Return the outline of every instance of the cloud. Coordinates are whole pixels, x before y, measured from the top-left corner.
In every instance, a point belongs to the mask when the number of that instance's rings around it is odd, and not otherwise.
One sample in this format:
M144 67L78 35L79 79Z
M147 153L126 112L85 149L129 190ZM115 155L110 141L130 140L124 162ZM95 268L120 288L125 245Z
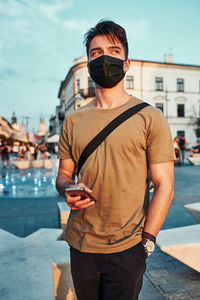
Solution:
M139 40L142 40L148 38L148 34L150 25L148 21L143 19L141 19L139 20L133 21L125 23L124 27L126 28L127 34L129 39L131 38Z
M64 11L69 9L69 8L73 7L74 3L74 1L70 0L66 1L56 1L51 5L39 5L39 11L46 17L50 20L53 21L59 21L59 17L58 19L59 13L60 13Z
M46 81L50 82L59 83L60 81L60 79L56 77L50 77L46 78Z
M68 10L74 6L75 0L51 0L47 1L33 0L0 0L0 40L5 41L5 48L9 47L12 48L16 46L33 45L40 53L45 52L44 49L48 49L49 44L59 48L59 45L63 46L62 41L62 37L66 39L66 29L71 31L73 30L77 31L78 30L82 32L88 25L86 21L66 20ZM0 45L0 51L1 49L1 43Z
M20 1L20 2L13 0L4 0L0 2L0 14L10 16L10 17L17 16L21 15L24 11L24 6L26 6L26 5L25 1Z
M40 82L40 80L35 78L33 78L32 77L31 82L34 83Z
M88 22L85 20L75 20L71 19L73 20L68 20L63 22L64 26L69 29L71 30L75 30L74 29L79 31L84 32L90 27L89 22Z
M4 41L0 40L0 53L2 51L4 43Z
M11 68L5 68L5 69L0 71L0 80L5 80L9 78L10 77L18 77L19 75L19 74L15 69Z
M32 78L30 79L31 83L41 83L42 81L45 82L43 81L50 82L59 83L60 81L60 79L56 77L48 77L44 79L43 77L43 79L39 78Z

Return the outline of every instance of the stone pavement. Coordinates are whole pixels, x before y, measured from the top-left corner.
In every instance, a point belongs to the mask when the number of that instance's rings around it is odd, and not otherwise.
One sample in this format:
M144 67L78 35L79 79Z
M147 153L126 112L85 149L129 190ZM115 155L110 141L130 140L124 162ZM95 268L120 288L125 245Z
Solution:
M152 299L164 299L177 300L181 299L185 300L190 299L200 299L200 273L197 272L191 269L179 261L164 253L157 247L154 254L147 259L147 269L144 277L152 284L157 292L158 293L149 298ZM200 202L200 191L199 187L200 181L200 167L188 166L175 167L175 193L174 200L162 229L165 229L197 224L196 222L186 210L183 205L195 202ZM147 300L144 284L140 300ZM142 297L144 292L144 298Z
M154 254L147 259L147 269L144 278L144 282L140 298L140 300L145 300L150 299L154 300L169 299L173 300L184 299L200 299L200 273L196 272L185 265L162 252L157 246ZM59 223L56 203L64 200L55 193L50 197L23 197L14 198L4 197L0 197L0 228L12 233L20 237L24 237L32 233L41 228L59 228ZM188 165L181 167L175 167L175 197L167 218L163 227L163 229L186 226L191 225L196 223L188 212L184 209L184 205L189 203L200 202L200 191L199 187L200 179L200 167L196 167Z

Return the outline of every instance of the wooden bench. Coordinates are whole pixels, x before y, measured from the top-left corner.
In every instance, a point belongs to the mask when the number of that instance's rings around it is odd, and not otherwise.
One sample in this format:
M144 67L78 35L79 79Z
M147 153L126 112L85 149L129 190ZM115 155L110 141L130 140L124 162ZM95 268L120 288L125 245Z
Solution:
M196 203L195 203L184 205L185 208L192 216L199 224L200 222L200 202Z
M165 230L161 230L157 237L157 244L163 252L168 254L197 271L200 272L200 224L196 224L198 225L194 225L177 228L169 229Z

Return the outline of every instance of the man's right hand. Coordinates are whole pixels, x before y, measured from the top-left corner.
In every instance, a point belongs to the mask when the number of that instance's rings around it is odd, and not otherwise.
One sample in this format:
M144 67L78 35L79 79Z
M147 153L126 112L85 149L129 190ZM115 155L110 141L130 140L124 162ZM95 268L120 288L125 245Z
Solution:
M95 201L88 197L88 198L81 199L81 195L79 196L75 195L77 196L68 195L70 194L66 192L65 196L65 200L69 207L73 210L78 210L87 208L95 204ZM75 185L71 185L69 186L70 188L81 187L85 189L88 193L92 193L92 191L86 186L82 183Z
M88 193L92 192L89 188L82 183L76 185L72 184L74 183L74 173L75 167L74 162L70 159L61 159L59 164L59 168L57 177L56 182L56 187L60 195L64 197L66 202L71 209L74 210L84 209L89 207L95 204L95 202L90 198L85 198L81 200L81 196L70 196L65 190L66 187L81 187L85 189Z

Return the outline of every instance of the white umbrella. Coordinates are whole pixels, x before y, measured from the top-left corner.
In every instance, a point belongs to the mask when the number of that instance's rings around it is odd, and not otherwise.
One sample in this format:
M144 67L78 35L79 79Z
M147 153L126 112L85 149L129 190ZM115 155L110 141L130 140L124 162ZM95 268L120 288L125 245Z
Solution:
M46 142L49 143L55 143L59 142L59 135L57 134L54 135L48 138Z

